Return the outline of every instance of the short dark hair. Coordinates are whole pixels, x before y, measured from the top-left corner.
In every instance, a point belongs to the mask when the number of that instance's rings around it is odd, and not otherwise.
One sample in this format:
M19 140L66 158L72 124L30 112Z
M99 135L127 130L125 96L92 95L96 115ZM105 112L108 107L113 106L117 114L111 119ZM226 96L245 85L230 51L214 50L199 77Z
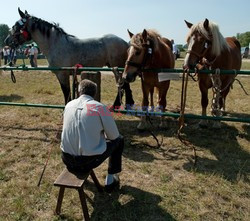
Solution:
M82 94L88 95L92 97L94 97L96 94L97 88L97 84L92 81L85 79L80 82L78 90L79 90L80 95L84 95Z

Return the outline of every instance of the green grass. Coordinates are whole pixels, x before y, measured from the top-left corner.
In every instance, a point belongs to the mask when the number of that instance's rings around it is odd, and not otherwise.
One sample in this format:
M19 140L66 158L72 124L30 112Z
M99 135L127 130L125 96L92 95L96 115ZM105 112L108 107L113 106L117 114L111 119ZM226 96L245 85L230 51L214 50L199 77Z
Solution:
M198 164L194 168L192 161L193 154L192 149L181 143L177 137L178 121L166 117L167 128L158 128L159 118L152 119L153 131L159 140L164 139L161 148L156 148L156 142L148 132L139 133L136 128L140 118L116 114L115 119L120 131L125 137L125 146L123 158L123 170L121 174L121 188L119 192L109 195L104 193L98 193L91 181L87 183L86 190L91 220L111 221L116 220L122 221L181 220L249 220L250 202L250 124L222 122L222 128L218 130L212 128L202 129L197 127L197 120L188 120L182 134L190 143L196 147L198 156ZM64 167L60 157L60 142L55 135L61 130L62 122L62 111L54 109L31 108L0 106L0 220L82 220L82 214L78 194L73 190L66 190L62 208L62 216L54 215L58 191L53 183ZM16 72L16 84L11 83L10 72L4 71L0 75L0 101L57 104L63 104L63 96L58 81L53 73L45 71L27 72ZM239 84L235 83L234 88L229 94L227 102L228 116L250 117L249 97L244 94ZM200 93L196 82L189 81L187 99L187 113L200 114ZM101 88L102 102L110 106L113 102L117 91L112 75L102 75L102 83ZM179 109L180 101L181 81L172 81L168 94L168 107L172 109ZM140 105L142 96L139 78L131 85L136 103ZM107 169L107 163L95 170L99 180L103 185ZM50 148L52 148L51 156L40 187L36 187L47 158ZM238 77L249 93L250 85L248 77ZM178 65L183 61L177 61ZM209 96L211 100L211 91Z

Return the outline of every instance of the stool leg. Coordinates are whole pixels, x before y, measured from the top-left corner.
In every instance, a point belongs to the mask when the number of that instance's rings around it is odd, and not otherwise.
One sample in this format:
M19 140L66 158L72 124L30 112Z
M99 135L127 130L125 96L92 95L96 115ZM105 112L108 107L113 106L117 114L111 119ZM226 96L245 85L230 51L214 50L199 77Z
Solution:
M91 170L90 173L90 175L95 184L95 185L97 188L99 192L103 192L103 188L99 182L93 170Z
M65 187L60 187L58 198L57 203L56 210L56 214L59 215L60 215L61 211L62 202L63 200Z
M79 195L80 199L83 212L84 217L85 219L85 221L89 221L90 220L87 206L86 201L85 193L84 192L82 188L78 188Z

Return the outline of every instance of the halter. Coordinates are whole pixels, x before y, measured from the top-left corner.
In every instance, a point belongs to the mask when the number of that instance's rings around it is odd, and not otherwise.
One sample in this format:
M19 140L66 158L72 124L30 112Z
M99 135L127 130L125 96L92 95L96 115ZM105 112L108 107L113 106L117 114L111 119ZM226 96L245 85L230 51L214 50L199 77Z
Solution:
M142 63L138 63L131 61L127 60L125 64L129 66L132 66L138 68L138 72L142 72L140 71L143 70L146 64L149 59L149 57L152 57L153 53L153 49L152 45L153 46L151 41L146 42L148 43L143 43L142 46L144 48L146 48L146 53L144 53L144 55Z
M19 36L22 35L25 40L26 41L27 41L31 40L31 36L27 29L28 20L27 18L23 18L18 21L17 20L18 27L14 27L16 28L14 29L12 34L15 40L16 39L18 42L19 45ZM16 31L17 28L18 28L20 29Z
M211 61L209 61L206 57L206 55L208 51L211 47L211 44L208 44L206 41L205 50L200 54L192 50L187 50L186 54L187 53L192 54L196 56L197 58L198 56L198 63L196 64L196 68L201 65L201 66L205 65L203 66L208 66L210 68L217 58L217 56ZM213 38L211 34L210 35L209 34L210 38L208 41L212 41Z

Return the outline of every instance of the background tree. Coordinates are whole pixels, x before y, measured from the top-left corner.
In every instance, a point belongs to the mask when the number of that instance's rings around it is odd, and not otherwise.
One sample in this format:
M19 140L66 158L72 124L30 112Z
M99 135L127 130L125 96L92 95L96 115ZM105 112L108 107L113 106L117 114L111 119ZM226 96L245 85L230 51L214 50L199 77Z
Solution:
M248 47L250 42L250 32L247 32L243 33L237 33L237 38L239 41L242 47Z
M5 45L4 42L4 41L8 35L9 31L9 29L8 25L4 24L0 24L0 47L3 47Z

